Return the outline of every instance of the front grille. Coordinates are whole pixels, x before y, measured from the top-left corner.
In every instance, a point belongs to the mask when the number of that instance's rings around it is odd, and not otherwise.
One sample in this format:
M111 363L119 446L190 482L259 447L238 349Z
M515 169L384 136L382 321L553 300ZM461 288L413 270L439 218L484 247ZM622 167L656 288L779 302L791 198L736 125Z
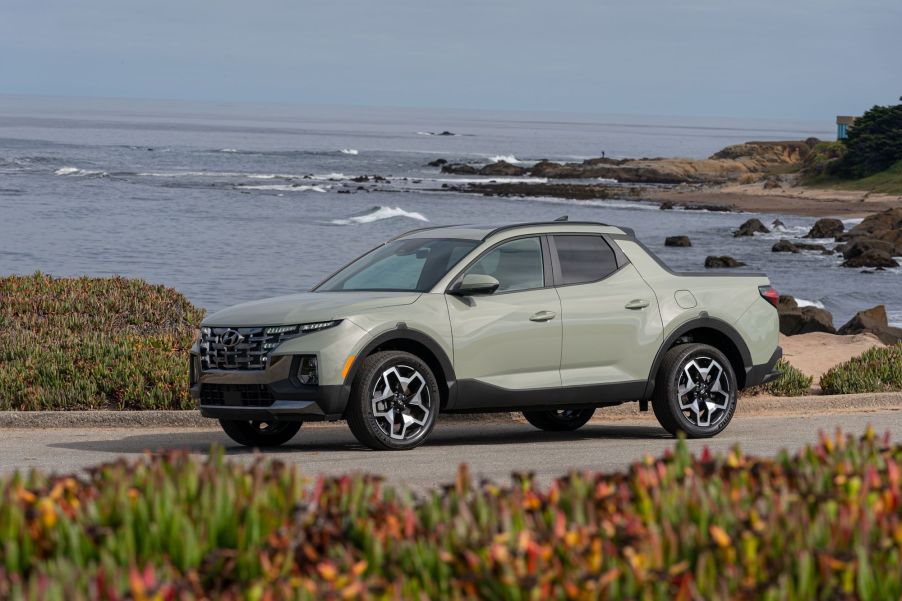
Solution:
M264 385L248 384L202 384L200 393L201 405L234 406L271 406L275 399L268 387Z
M202 369L259 370L265 369L271 352L285 337L284 333L267 334L264 328L204 328L201 333L200 354Z

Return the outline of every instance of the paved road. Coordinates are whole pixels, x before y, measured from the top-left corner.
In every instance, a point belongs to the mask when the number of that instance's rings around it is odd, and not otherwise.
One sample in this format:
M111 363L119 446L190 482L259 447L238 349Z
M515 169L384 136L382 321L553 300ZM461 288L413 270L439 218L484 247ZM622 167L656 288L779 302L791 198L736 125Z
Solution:
M440 423L425 446L409 452L372 452L358 445L345 426L303 428L292 443L266 455L296 464L310 474L364 471L386 475L389 479L422 488L452 481L458 464L468 462L474 474L506 482L511 471L534 471L544 482L573 468L606 471L620 469L648 453L659 454L675 442L651 419L600 424L593 423L574 433L562 434L540 432L523 423ZM185 449L202 455L214 444L226 446L230 458L249 462L254 454L235 446L218 430L190 429L96 429L11 429L0 431L0 473L6 474L16 469L40 468L47 471L70 472L123 455L134 457L146 450ZM837 426L859 435L870 422L879 433L889 431L895 441L902 441L902 411L827 415L814 417L737 417L724 433L710 441L689 441L694 449L700 451L705 444L719 452L739 443L745 452L761 455L772 455L782 448L795 449L817 438L819 430L832 433Z

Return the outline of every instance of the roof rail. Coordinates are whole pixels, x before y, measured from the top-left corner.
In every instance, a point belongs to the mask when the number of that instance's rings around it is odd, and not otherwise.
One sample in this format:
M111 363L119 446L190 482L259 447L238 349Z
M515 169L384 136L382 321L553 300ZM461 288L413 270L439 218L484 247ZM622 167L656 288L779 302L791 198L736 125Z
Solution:
M569 220L569 216L567 215L562 215L554 220L554 222L566 222Z
M392 238L387 241L390 242L416 232L420 232L425 231L450 227L456 227L453 225L439 225L435 226L430 226L419 228L417 228L403 232Z
M560 218L550 222L533 222L510 224L498 227L488 232L483 238L483 241L495 234L508 230L522 227L526 227L548 225L560 225L564 223ZM567 225L587 225L611 227L617 227L631 237L635 237L635 233L633 229L599 222L583 221L566 221Z

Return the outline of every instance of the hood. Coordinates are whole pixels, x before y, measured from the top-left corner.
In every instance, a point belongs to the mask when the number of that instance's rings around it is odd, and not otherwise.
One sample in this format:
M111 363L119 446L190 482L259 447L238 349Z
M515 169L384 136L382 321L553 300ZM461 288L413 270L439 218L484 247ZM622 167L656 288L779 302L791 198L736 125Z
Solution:
M203 326L226 327L244 327L290 325L326 321L343 318L377 308L411 304L421 295L417 292L393 292L349 291L347 292L309 292L271 298L239 304L213 313L203 320Z

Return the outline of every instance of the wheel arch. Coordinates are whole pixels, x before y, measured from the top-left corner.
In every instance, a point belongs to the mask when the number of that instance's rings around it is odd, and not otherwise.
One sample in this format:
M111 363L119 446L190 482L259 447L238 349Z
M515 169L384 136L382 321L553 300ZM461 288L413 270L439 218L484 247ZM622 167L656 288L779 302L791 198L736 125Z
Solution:
M729 360L737 378L738 389L744 388L748 371L752 366L751 353L738 331L725 321L710 317L701 317L684 323L671 333L658 350L649 373L648 382L645 393L645 399L650 398L653 392L657 374L664 356L674 346L691 342L707 344L721 351Z
M451 360L437 342L430 336L418 330L411 329L400 323L396 328L382 333L369 342L357 355L344 380L345 402L350 394L351 388L358 372L359 367L367 357L376 352L391 350L396 350L408 352L420 358L428 365L435 375L441 395L441 409L453 404L456 392L456 378Z

